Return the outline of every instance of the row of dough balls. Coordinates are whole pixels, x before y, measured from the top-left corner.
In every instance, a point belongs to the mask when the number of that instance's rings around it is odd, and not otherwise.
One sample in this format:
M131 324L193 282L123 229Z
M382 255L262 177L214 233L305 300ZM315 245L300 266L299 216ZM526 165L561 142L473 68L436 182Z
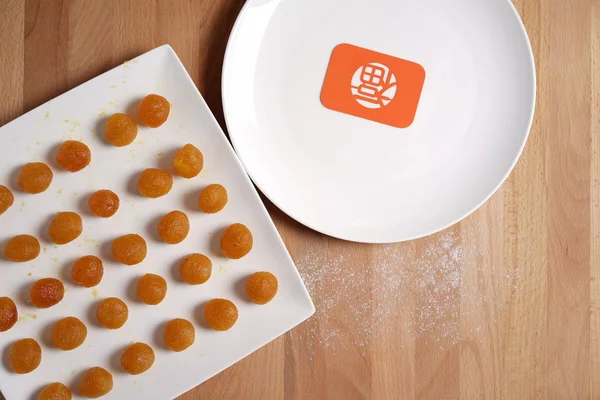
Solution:
M17 178L17 184L22 191L29 194L37 194L45 192L53 181L54 175L51 168L43 162L32 162L24 165L21 169ZM56 159L59 165L69 172L78 172L88 166L91 161L91 151L87 145L82 142L74 140L67 140L58 149ZM171 190L173 183L173 178L169 172L149 167L140 177L138 185L139 192L144 196L154 198L163 196ZM178 175L189 179L198 175L203 168L203 153L192 144L187 144L176 152L172 164L175 171ZM12 193L7 187L0 185L0 214L4 213L14 203L14 197Z
M55 347L64 351L69 351L77 348L83 344L87 336L87 328L83 322L75 317L67 317L55 323L51 329L50 340ZM15 373L24 374L31 372L41 364L42 350L38 342L31 338L24 338L12 344L8 353L8 363ZM205 321L212 329L220 331L228 330L237 322L238 310L234 303L225 299L212 299L205 305L204 314ZM176 352L184 351L195 343L195 329L191 322L177 317L166 324L163 331L163 341L166 347ZM153 349L145 343L137 342L126 348L121 357L121 367L131 375L138 375L150 369L156 360ZM85 372L79 384L78 391L86 397L95 398L105 395L113 389L113 381L112 374L101 367L94 367ZM246 283L246 291L250 299L257 304L265 304L272 300L277 293L278 285L276 277L268 272L259 272L250 276ZM113 297L103 300L96 309L96 318L101 325L108 329L120 329L128 319L128 307L122 300ZM37 398L41 400L58 399L71 399L71 390L61 383L55 382L44 388ZM17 314L15 305L10 298L0 298L0 321L4 320L6 307L12 308L12 326L16 322ZM138 298L142 299L140 295L140 285L147 286L142 291L155 292L154 281L156 275L146 274L141 278L137 288ZM44 284L41 279L31 288L30 295L34 299L34 286ZM52 285L58 283L62 286L61 282L54 279L49 291L55 291ZM45 278L46 282L54 278Z
M35 194L41 193L48 189L53 179L52 170L43 162L33 162L23 166L18 177L17 182L20 189L26 193ZM105 125L105 137L108 142L118 147L128 146L136 139L138 130L137 125L131 117L122 113L117 113L109 117ZM91 161L91 152L88 146L81 142L72 140L67 140L59 148L56 155L56 161L65 170L71 172L78 172L88 166ZM138 119L145 125L152 128L156 128L162 125L167 120L170 113L170 103L162 96L155 94L150 94L143 99L138 106L137 113ZM201 152L189 143L177 153L173 161L173 167L178 174L186 178L191 178L198 175L203 167L203 156ZM0 214L4 213L14 202L14 197L9 189L4 186L0 185Z
M19 186L25 193L36 194L44 192L51 184L53 177L52 170L43 162L33 162L24 165L21 169L17 181ZM153 198L161 197L169 193L173 185L173 178L169 172L154 168L148 168L140 174L137 185L139 193L143 196ZM176 152L172 163L175 171L180 175L188 179L197 176L203 168L203 155L193 144L187 144ZM198 205L200 209L207 213L215 213L222 210L228 202L227 192L222 185L209 185L200 196ZM89 203L90 210L99 217L107 218L113 216L119 206L119 199L117 195L109 190L102 190L97 192L90 198ZM80 163L84 159L87 166L91 158L89 148L82 142L68 140L61 145L57 158L61 155L64 149L73 159L71 163ZM0 216L14 204L14 196L7 186L0 185Z
M81 216L74 212L58 212L48 227L48 234L53 243L60 245L68 244L79 237L83 231L83 222ZM224 231L221 240L221 249L226 256L233 259L239 259L246 255L252 249L253 243L252 233L245 225L237 223L232 225ZM165 243L172 244L179 244L188 236L190 229L189 217L182 211L174 210L163 216L159 222L157 228L158 234ZM146 257L147 247L145 240L139 235L135 234L127 234L113 241L113 254L116 260L128 265L138 264ZM21 234L13 237L7 241L4 250L5 259L15 262L28 262L37 258L41 251L40 241L36 237L26 234ZM98 193L91 196L90 201ZM131 250L132 254L124 253Z

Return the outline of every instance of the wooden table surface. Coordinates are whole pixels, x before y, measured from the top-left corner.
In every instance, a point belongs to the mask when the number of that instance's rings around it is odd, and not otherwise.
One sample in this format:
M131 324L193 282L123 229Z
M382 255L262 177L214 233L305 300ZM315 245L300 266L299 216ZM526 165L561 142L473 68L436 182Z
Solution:
M537 61L538 101L534 126L523 156L505 185L485 206L458 225L432 237L396 245L362 245L332 239L306 229L269 204L269 210L315 301L316 316L180 398L185 399L541 399L600 399L600 131L600 0L518 0L514 1L528 29ZM119 64L161 44L171 43L218 119L224 126L220 95L220 73L227 36L244 0L72 0L0 0L0 125L7 122L50 99Z

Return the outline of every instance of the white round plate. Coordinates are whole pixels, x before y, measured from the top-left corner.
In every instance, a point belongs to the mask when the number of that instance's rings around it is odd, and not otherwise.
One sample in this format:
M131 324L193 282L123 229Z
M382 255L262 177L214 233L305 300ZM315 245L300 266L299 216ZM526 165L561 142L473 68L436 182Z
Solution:
M396 242L427 236L458 222L483 204L505 180L521 154L531 126L535 102L535 70L532 52L525 29L513 5L507 0L248 0L238 18L228 43L223 70L223 104L230 138L249 175L264 194L288 215L309 227L326 234L351 241L377 243ZM379 111L364 106L380 74L394 90L375 89ZM363 81L363 101L356 96ZM324 81L331 85L324 91Z

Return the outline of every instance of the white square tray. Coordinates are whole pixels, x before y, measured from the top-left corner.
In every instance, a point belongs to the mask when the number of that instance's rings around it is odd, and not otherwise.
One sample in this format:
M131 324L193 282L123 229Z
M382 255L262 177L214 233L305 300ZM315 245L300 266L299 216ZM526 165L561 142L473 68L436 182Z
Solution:
M34 399L41 387L58 380L71 388L75 398L81 398L76 390L82 373L90 367L101 366L114 374L114 388L104 399L170 399L194 387L290 329L313 314L314 307L297 271L257 193L208 107L171 47L166 44L126 63L56 98L0 128L0 183L10 188L15 196L14 205L0 217L0 244L16 234L32 234L40 240L43 250L38 258L28 263L12 263L0 257L0 296L10 296L19 308L20 320L12 329L0 334L0 350L3 361L0 367L0 390L8 400ZM140 127L136 142L124 148L111 147L103 140L103 125L108 115L133 110L141 98L150 93L160 93L172 103L171 116L159 129ZM171 168L173 152L187 143L195 144L205 155L205 168L199 177L189 180L174 175L174 185L170 194L158 199L141 198L136 189L136 178L140 171L149 167ZM67 316L76 316L88 326L88 336L83 345L70 352L59 351L48 344L49 329L56 320ZM11 342L31 336L41 344L43 353L41 365L30 374L17 375L7 366L6 355ZM219 242L221 229L235 222L245 223L253 233L255 246L249 255L240 260L229 260L220 255ZM54 180L46 192L36 195L25 194L14 187L15 176L22 164L33 161L44 161L53 168ZM70 138L84 141L92 150L92 162L85 170L72 174L56 167L52 156L57 145ZM111 239L127 233L140 233L148 242L148 256L142 264L130 267L114 262L110 254ZM239 320L229 332L216 332L208 329L203 322L203 303L215 297L230 298L239 308ZM77 211L83 218L84 232L76 241L57 247L50 243L47 234L49 220L57 211ZM279 278L279 292L272 302L264 306L254 305L245 298L243 283L248 275L260 270L272 271ZM28 304L28 288L41 277L57 277L65 283L67 291L62 302L50 309L38 309ZM156 239L157 218L175 209L185 211L190 218L191 232L180 245L167 245ZM193 346L181 353L170 352L162 343L162 325L175 317L187 318L196 326L196 340ZM120 368L119 359L123 349L136 340L152 345L156 355L155 365L143 375L130 376ZM77 286L69 279L73 260L88 254L101 256L105 269L104 279L96 288L88 289ZM213 262L213 275L206 284L191 287L179 280L178 265L182 258L193 252L205 253ZM100 327L95 320L95 307L100 300L111 295L123 299L129 306L130 318L120 330L111 331ZM136 279L148 271L167 278L168 294L159 306L148 306L135 300ZM203 214L197 207L198 192L209 183L222 183L229 192L229 203L222 212L212 215ZM100 219L90 214L87 205L88 196L98 189L111 189L121 197L121 207L111 219Z

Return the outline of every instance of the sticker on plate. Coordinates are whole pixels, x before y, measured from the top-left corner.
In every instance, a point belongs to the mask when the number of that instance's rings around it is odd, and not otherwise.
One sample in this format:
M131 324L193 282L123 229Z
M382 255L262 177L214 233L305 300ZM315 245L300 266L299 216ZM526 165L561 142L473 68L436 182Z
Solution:
M425 78L425 71L423 67L416 63L348 44L339 44L333 51L321 95L321 101L326 108L395 127L405 128L411 125L415 117Z

